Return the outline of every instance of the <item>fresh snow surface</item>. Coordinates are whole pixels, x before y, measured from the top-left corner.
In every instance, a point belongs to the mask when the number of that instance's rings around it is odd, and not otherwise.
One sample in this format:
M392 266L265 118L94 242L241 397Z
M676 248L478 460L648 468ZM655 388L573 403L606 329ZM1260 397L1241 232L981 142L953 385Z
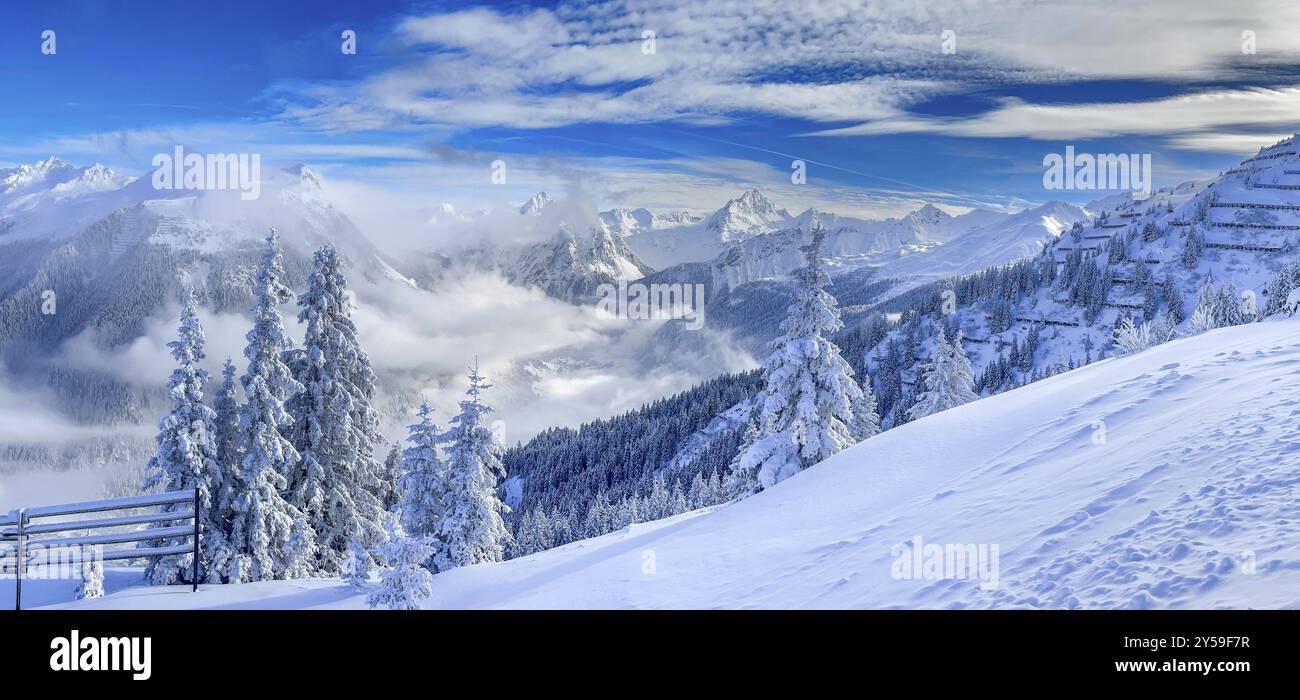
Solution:
M1280 320L1221 329L1155 347L1144 353L1106 360L886 431L747 500L649 523L513 561L457 569L436 576L429 608L913 608L924 607L1271 608L1300 607L1300 320ZM204 586L196 595L181 587L124 589L120 572L110 572L108 597L70 605L91 608L362 608L364 597L335 579ZM918 537L931 544L997 545L997 587L984 591L977 580L896 578L893 548ZM33 582L33 601L52 601L59 583Z

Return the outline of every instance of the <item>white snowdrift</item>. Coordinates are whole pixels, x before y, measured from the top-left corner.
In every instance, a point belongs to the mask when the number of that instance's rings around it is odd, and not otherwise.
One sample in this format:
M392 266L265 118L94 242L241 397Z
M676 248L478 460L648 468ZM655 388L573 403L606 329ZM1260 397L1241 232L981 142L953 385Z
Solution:
M431 608L634 608L1127 607L1300 607L1300 321L1289 320L1225 329L1164 345L1136 356L1105 361L888 431L763 493L744 501L655 522L506 563L471 567L436 576ZM362 606L363 597L335 580L204 587L199 591L135 587L75 606L101 608L301 608ZM897 579L893 547L920 537L927 543L998 546L998 586L985 591L976 579Z

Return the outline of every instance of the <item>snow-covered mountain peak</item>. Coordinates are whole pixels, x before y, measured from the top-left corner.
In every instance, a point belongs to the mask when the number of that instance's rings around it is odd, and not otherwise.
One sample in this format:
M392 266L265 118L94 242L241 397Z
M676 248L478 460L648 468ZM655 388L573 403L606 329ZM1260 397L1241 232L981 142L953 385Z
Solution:
M33 167L34 171L42 173L48 173L53 171L70 169L74 167L69 163L56 156L51 155L47 159L37 162Z
M321 181L319 175L314 170L303 164L296 164L283 169L285 173L300 179L302 185L308 188L318 190L321 186Z
M586 301L593 297L599 284L633 281L653 272L627 246L622 237L604 225L591 228L584 237L577 235L570 226L561 224L555 236L548 240L529 245L498 249L489 248L478 251L479 264L497 267L512 284L540 289L551 297L570 302Z
M14 168L0 169L0 188L5 193L10 193L31 188L40 183L46 183L53 186L78 176L79 172L77 168L65 161L53 156L32 164L22 164Z
M740 196L730 200L710 217L706 226L709 231L718 235L723 242L742 239L772 228L774 224L778 224L790 219L790 214L784 209L778 208L757 189L751 189Z
M624 237L633 237L649 231L676 228L698 224L703 218L684 210L676 210L659 213L655 213L644 207L634 209L616 208L599 213L599 216L603 225L613 232Z
M908 218L922 224L935 224L953 218L951 215L935 206L927 203L919 209L908 214Z
M775 206L756 188L752 188L744 193L734 201L744 206L756 211L765 210L775 211Z
M684 210L675 210L654 215L655 223L663 227L679 226L697 223L703 218Z
M458 221L463 219L452 204L444 202L437 205L429 217L429 223L434 224L438 224Z
M600 213L600 217L605 226L623 235L629 235L652 228L655 222L655 215L646 208L629 209L623 208L616 208Z
M554 200L545 192L539 192L533 196L519 208L519 212L523 215L540 215L545 208L554 203Z
M130 182L132 178L122 175L99 163L95 163L90 166L80 169L78 175L74 178L55 185L52 189L58 197L74 196L85 193L110 191L118 189Z

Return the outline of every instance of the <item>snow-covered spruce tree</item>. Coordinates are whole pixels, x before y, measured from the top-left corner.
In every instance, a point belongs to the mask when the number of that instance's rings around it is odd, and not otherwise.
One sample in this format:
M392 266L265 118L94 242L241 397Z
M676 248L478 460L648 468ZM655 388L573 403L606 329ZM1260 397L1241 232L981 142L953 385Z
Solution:
M516 558L530 555L541 550L535 516L536 508L533 512L525 511L518 517L516 522L511 545L508 552L510 558Z
M1278 272L1269 279L1265 289L1266 302L1263 314L1267 316L1284 312L1290 315L1291 309L1287 307L1286 301L1293 290L1300 286L1300 264L1290 262L1282 265Z
M104 581L103 562L97 558L93 558L80 564L81 580L74 594L76 599L90 599L103 597L105 593L104 588ZM83 555L87 548L83 548Z
M225 568L225 578L231 583L295 577L310 573L314 545L314 534L302 513L281 495L287 485L286 475L300 457L285 433L290 432L293 422L284 402L302 389L283 360L283 353L291 347L278 308L294 297L281 280L283 273L281 250L274 228L267 237L267 250L257 275L253 314L254 326L246 336L247 371L241 378L245 399L240 411L239 449L241 460L233 490L230 543L234 553Z
M360 588L369 582L370 572L374 563L368 549L359 536L354 536L349 540L347 556L343 560L341 568L342 578L354 588Z
M916 404L909 409L908 417L914 420L970 402L979 397L975 392L972 366L961 345L962 337L960 329L951 343L941 327L938 334L936 345L930 360L922 368L924 388Z
M399 443L393 442L383 462L382 470L379 476L381 484L378 493L381 509L386 513L395 511L398 503L398 494L396 486L399 473L398 468L402 458L402 449Z
M225 475L217 457L215 412L203 403L203 392L209 374L197 365L204 357L204 333L196 313L196 301L192 292L186 292L183 299L177 339L167 344L178 365L172 372L168 385L168 393L172 400L172 411L161 420L156 438L157 451L147 464L148 473L143 486L145 492L198 489L201 527L200 579L215 566L219 568L229 556L224 533L224 524L212 519L214 503L225 487ZM145 578L155 585L170 585L178 582L193 583L193 554L188 552L150 559L145 569ZM159 547L181 544L181 540L162 539L145 542L144 546ZM163 505L163 512L189 511L193 507L188 503ZM151 528L178 526L182 521L152 523Z
M672 515L671 508L671 495L663 472L661 471L655 474L647 500L647 512L643 513L644 519L648 521L661 519Z
M723 502L725 493L721 477L719 472L715 470L711 472L707 481L707 485L705 493L705 501L706 505L714 505Z
M470 369L467 399L460 402L460 413L450 420L454 425L441 437L446 446L446 472L444 496L445 514L439 524L438 551L433 560L437 571L484 562L500 561L511 536L501 517L509 508L498 498L497 485L506 473L500 458L503 451L490 428L483 424L484 416L494 411L481 398L482 391L491 387L479 372L477 365Z
M432 409L423 401L419 409L420 422L408 426L408 439L411 446L405 449L397 468L397 515L404 531L413 536L425 538L435 543L447 508L443 500L446 493L446 466L439 455L438 446L441 434L431 418Z
M214 397L213 408L215 412L216 448L217 460L223 467L227 475L231 475L238 466L239 418L239 404L235 377L236 369L231 358L225 358L222 371L222 382Z
M1123 355L1132 354L1144 351L1156 343L1153 338L1151 322L1147 321L1137 325L1131 317L1125 316L1115 327L1113 339L1117 355Z
M1162 293L1170 322L1175 326L1182 323L1185 319L1186 314L1182 295L1173 279L1172 275L1166 274L1163 281Z
M1204 239L1197 228L1194 228L1186 234L1185 244L1181 259L1184 266L1188 269L1195 269L1199 264L1200 259L1203 252L1204 243Z
M854 429L858 440L864 440L881 432L881 425L877 400L872 389L872 380L864 371L863 381L861 387L861 398L856 400L853 413L854 419Z
M1212 330L1217 327L1211 310L1208 306L1202 305L1198 305L1194 310L1187 322L1187 331L1188 335L1197 335Z
M609 500L606 492L602 489L593 500L591 505L582 523L582 536L586 538L596 537L611 531L610 521L611 517Z
M703 472L696 472L691 482L686 494L686 499L687 507L692 510L702 508L712 504L708 502L706 493L707 485Z
M232 504L240 458L238 447L239 441L239 404L235 376L236 371L233 361L226 357L222 371L222 382L214 397L216 459L222 473L222 489L213 495L210 520L213 527L219 529L223 536L228 538L230 526L233 519ZM222 567L218 565L213 568L219 571Z
M680 480L676 480L671 491L671 498L670 509L672 516L686 512L691 509L687 501L685 490Z
M797 286L779 335L764 366L765 387L760 394L756 418L747 433L745 443L732 462L727 487L732 494L742 495L767 488L841 451L868 436L863 434L865 422L859 412L870 410L860 385L853 378L854 371L828 336L843 328L835 299L824 288L830 280L822 268L820 250L826 232L819 228L812 230L811 241L802 249L807 265L791 273Z
M303 349L294 363L295 379L304 389L286 403L294 421L292 440L300 458L288 471L287 499L304 514L316 537L314 570L325 575L338 573L353 536L359 536L368 550L383 542L383 512L380 501L382 464L375 458L375 449L382 439L376 415L370 403L375 391L375 377L367 354L360 348L337 252L331 245L316 251L307 291L298 298L299 322L305 324Z
M420 603L432 594L433 575L423 565L434 553L434 547L426 537L408 535L390 523L387 542L380 550L384 565L379 576L379 587L367 596L366 601L369 607L383 607L394 610L419 610Z

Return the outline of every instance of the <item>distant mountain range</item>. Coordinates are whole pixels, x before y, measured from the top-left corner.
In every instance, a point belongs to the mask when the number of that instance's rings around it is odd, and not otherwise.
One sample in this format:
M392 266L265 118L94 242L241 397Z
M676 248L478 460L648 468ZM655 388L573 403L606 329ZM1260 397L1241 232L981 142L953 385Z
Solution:
M156 190L148 177L131 178L98 164L78 167L54 157L0 171L0 360L9 379L52 390L66 414L88 423L135 423L155 413L148 400L109 374L61 363L59 350L69 339L85 335L101 348L115 349L140 339L148 321L174 302L182 286L195 289L203 305L214 312L244 313L250 304L254 272L267 228L277 226L285 248L286 281L295 289L304 287L312 251L328 242L340 248L353 279L434 288L458 266L498 271L507 281L573 304L589 302L599 285L640 280L706 284L709 294L708 327L729 332L742 347L760 351L785 305L784 279L801 261L797 250L813 226L829 230L825 254L837 294L846 307L863 309L924 283L1032 256L1097 211L1134 206L1131 196L1116 195L1084 208L1056 201L1015 213L974 210L954 214L928 204L900 218L869 220L813 209L794 215L756 190L746 191L707 215L683 210L618 209L582 214L542 192L507 212L462 214L446 204L429 215L429 229L456 225L471 233L488 222L531 231L531 237L508 243L485 233L457 246L428 244L411 255L383 252L325 196L320 176L306 165L264 170L260 199L243 203L235 190ZM51 317L39 313L45 291L57 291L59 313ZM667 333L656 341L681 350L697 340ZM1205 185L1189 185L1178 191L1185 198Z

